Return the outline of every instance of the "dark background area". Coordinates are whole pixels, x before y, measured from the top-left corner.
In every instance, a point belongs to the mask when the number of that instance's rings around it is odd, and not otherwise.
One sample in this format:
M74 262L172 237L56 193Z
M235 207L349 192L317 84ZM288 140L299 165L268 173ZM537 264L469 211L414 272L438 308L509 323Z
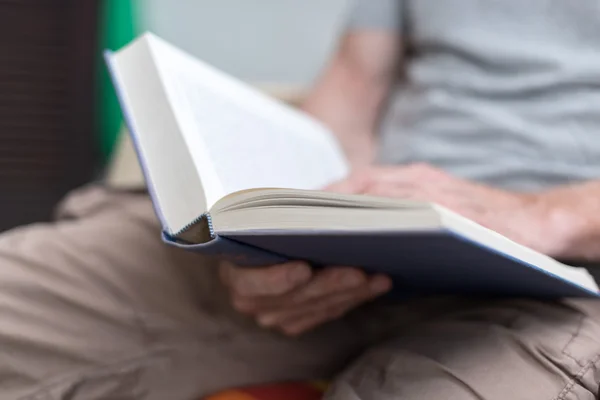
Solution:
M99 163L94 125L94 102L95 68L97 64L97 0L0 0L0 231L19 225L51 218L54 206L66 192L94 179Z

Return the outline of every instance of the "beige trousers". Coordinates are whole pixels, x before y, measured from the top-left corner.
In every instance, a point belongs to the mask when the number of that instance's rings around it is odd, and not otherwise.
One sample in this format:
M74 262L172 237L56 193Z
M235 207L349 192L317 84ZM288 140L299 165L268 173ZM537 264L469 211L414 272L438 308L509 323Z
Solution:
M15 229L0 236L0 400L158 399L196 399L211 392L238 385L315 378L335 378L329 399L451 399L522 400L596 399L600 377L600 302L573 300L551 303L520 300L479 302L456 299L433 299L401 304L374 303L302 337L291 339L257 327L252 321L236 314L229 306L226 295L215 275L215 263L198 255L170 248L160 242L158 225L147 196L140 194L115 193L93 186L73 194L60 206L58 222Z

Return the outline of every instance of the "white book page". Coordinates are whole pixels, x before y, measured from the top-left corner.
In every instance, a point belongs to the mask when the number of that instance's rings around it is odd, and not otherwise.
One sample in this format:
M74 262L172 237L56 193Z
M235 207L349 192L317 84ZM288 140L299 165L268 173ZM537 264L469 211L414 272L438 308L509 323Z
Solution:
M480 243L499 252L510 256L535 266L557 276L586 288L591 291L598 292L599 290L594 278L586 269L569 266L561 263L550 257L535 251L527 247L515 242L500 234L484 227L460 215L440 206L434 206L441 217L444 226L477 243Z
M140 156L141 165L158 215L165 230L172 234L178 232L207 211L203 187L184 139L180 131L178 122L169 103L151 54L145 42L137 41L131 45L115 54L107 56L110 68L136 148Z
M164 86L203 185L208 208L212 207L219 199L231 193L247 189L269 187L303 189L318 189L347 175L349 168L342 151L333 135L319 123L201 62L152 35L146 35Z

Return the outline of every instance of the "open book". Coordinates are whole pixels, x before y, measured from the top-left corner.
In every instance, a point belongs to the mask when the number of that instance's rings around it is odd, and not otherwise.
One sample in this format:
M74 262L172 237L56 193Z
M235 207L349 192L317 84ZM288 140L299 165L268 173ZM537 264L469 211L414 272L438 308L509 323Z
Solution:
M599 290L585 270L566 266L434 204L404 200L340 194L318 191L325 186L346 176L350 170L335 137L321 124L300 112L276 101L148 33L116 53L107 53L107 59L163 230L163 239L175 246L228 258L245 265L263 265L291 259L306 259L316 265L351 265L390 274L405 293L448 293L555 297L566 296L594 296Z

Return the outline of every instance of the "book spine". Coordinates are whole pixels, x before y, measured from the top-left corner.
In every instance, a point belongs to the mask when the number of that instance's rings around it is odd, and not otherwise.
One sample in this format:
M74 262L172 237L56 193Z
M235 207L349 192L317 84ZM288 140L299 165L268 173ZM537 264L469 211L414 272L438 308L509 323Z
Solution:
M195 252L229 261L241 266L265 266L279 264L288 261L288 258L253 246L244 244L218 235L213 232L211 240L205 243L197 244L189 244L183 243L165 232L162 233L163 241L168 244L184 250Z

